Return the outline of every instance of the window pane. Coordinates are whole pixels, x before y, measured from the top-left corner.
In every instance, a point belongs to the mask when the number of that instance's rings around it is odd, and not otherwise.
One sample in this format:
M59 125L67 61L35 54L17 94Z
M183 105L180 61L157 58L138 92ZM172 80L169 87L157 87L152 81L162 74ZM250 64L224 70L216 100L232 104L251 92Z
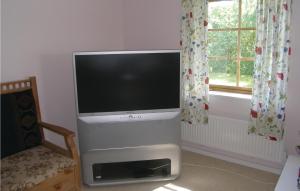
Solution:
M209 61L210 73L209 72L210 80L210 84L220 85L235 86L236 86L236 62L234 61L226 61L228 60L222 61L217 61L211 60Z
M256 27L256 0L242 0L242 11L241 26L244 27Z
M212 31L208 32L208 55L211 56L227 56L228 58L232 58L237 56L237 32L235 31L226 32L222 31Z
M210 29L229 28L234 28L238 26L238 0L233 0L235 1L225 1L209 2L208 7L208 19L209 23L208 28Z
M248 30L244 31L241 31L241 57L254 57L255 55L255 46L256 32L253 30Z
M244 62L240 62L240 74L241 72L240 80L240 84L239 82L240 87L245 87L252 88L253 81L253 77L254 63L253 61L249 62L243 61Z

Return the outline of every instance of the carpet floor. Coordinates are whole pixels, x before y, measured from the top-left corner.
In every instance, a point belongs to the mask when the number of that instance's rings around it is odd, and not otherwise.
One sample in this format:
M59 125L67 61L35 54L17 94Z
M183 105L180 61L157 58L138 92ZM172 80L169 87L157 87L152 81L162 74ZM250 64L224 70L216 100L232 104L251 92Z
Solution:
M113 186L109 186L93 187L83 186L83 191L273 191L279 176L271 173L247 167L232 163L217 159L186 151L182 151L182 171L180 177L175 180L171 181L152 182L146 183L128 184Z

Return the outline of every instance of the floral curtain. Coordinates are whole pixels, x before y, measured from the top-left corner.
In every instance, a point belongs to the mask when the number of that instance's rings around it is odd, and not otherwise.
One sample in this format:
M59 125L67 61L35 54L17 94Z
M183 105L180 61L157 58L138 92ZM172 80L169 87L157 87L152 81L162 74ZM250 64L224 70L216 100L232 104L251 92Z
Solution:
M283 136L284 132L285 111L286 105L286 95L288 76L288 57L291 53L289 36L290 24L291 4L291 0L257 0L257 23L256 28L257 32L256 39L256 59L254 69L254 81L251 105L250 120L249 133L253 133L264 136L271 140L281 140Z
M182 98L181 102L182 106L182 113L183 121L187 122L190 124L204 124L208 123L208 97L209 85L208 70L207 45L207 31L208 33L207 24L208 4L207 0L181 0L183 10L181 36L181 45L182 53L181 51L182 74Z

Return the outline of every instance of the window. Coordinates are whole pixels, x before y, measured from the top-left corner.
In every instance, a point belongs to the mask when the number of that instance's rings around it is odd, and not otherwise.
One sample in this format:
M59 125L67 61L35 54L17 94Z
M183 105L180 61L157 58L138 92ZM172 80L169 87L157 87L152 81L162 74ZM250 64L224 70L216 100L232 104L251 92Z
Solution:
M253 76L252 78L255 56L255 48L256 28L255 30L256 22L256 0L209 0L208 17L209 22L208 29L208 59L210 70L210 89L212 90L232 92L242 93L246 93L250 94L253 81Z

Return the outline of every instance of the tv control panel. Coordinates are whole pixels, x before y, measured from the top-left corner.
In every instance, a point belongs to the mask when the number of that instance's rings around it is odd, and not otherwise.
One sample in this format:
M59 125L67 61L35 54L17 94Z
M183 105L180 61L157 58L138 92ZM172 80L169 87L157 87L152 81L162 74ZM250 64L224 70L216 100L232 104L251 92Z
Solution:
M102 123L117 122L136 121L142 121L147 120L147 121L151 120L170 119L171 119L177 116L179 111L175 111L177 112L170 112L154 113L150 113L132 114L128 114L112 115L92 116L87 116L79 117L79 119L88 123Z

